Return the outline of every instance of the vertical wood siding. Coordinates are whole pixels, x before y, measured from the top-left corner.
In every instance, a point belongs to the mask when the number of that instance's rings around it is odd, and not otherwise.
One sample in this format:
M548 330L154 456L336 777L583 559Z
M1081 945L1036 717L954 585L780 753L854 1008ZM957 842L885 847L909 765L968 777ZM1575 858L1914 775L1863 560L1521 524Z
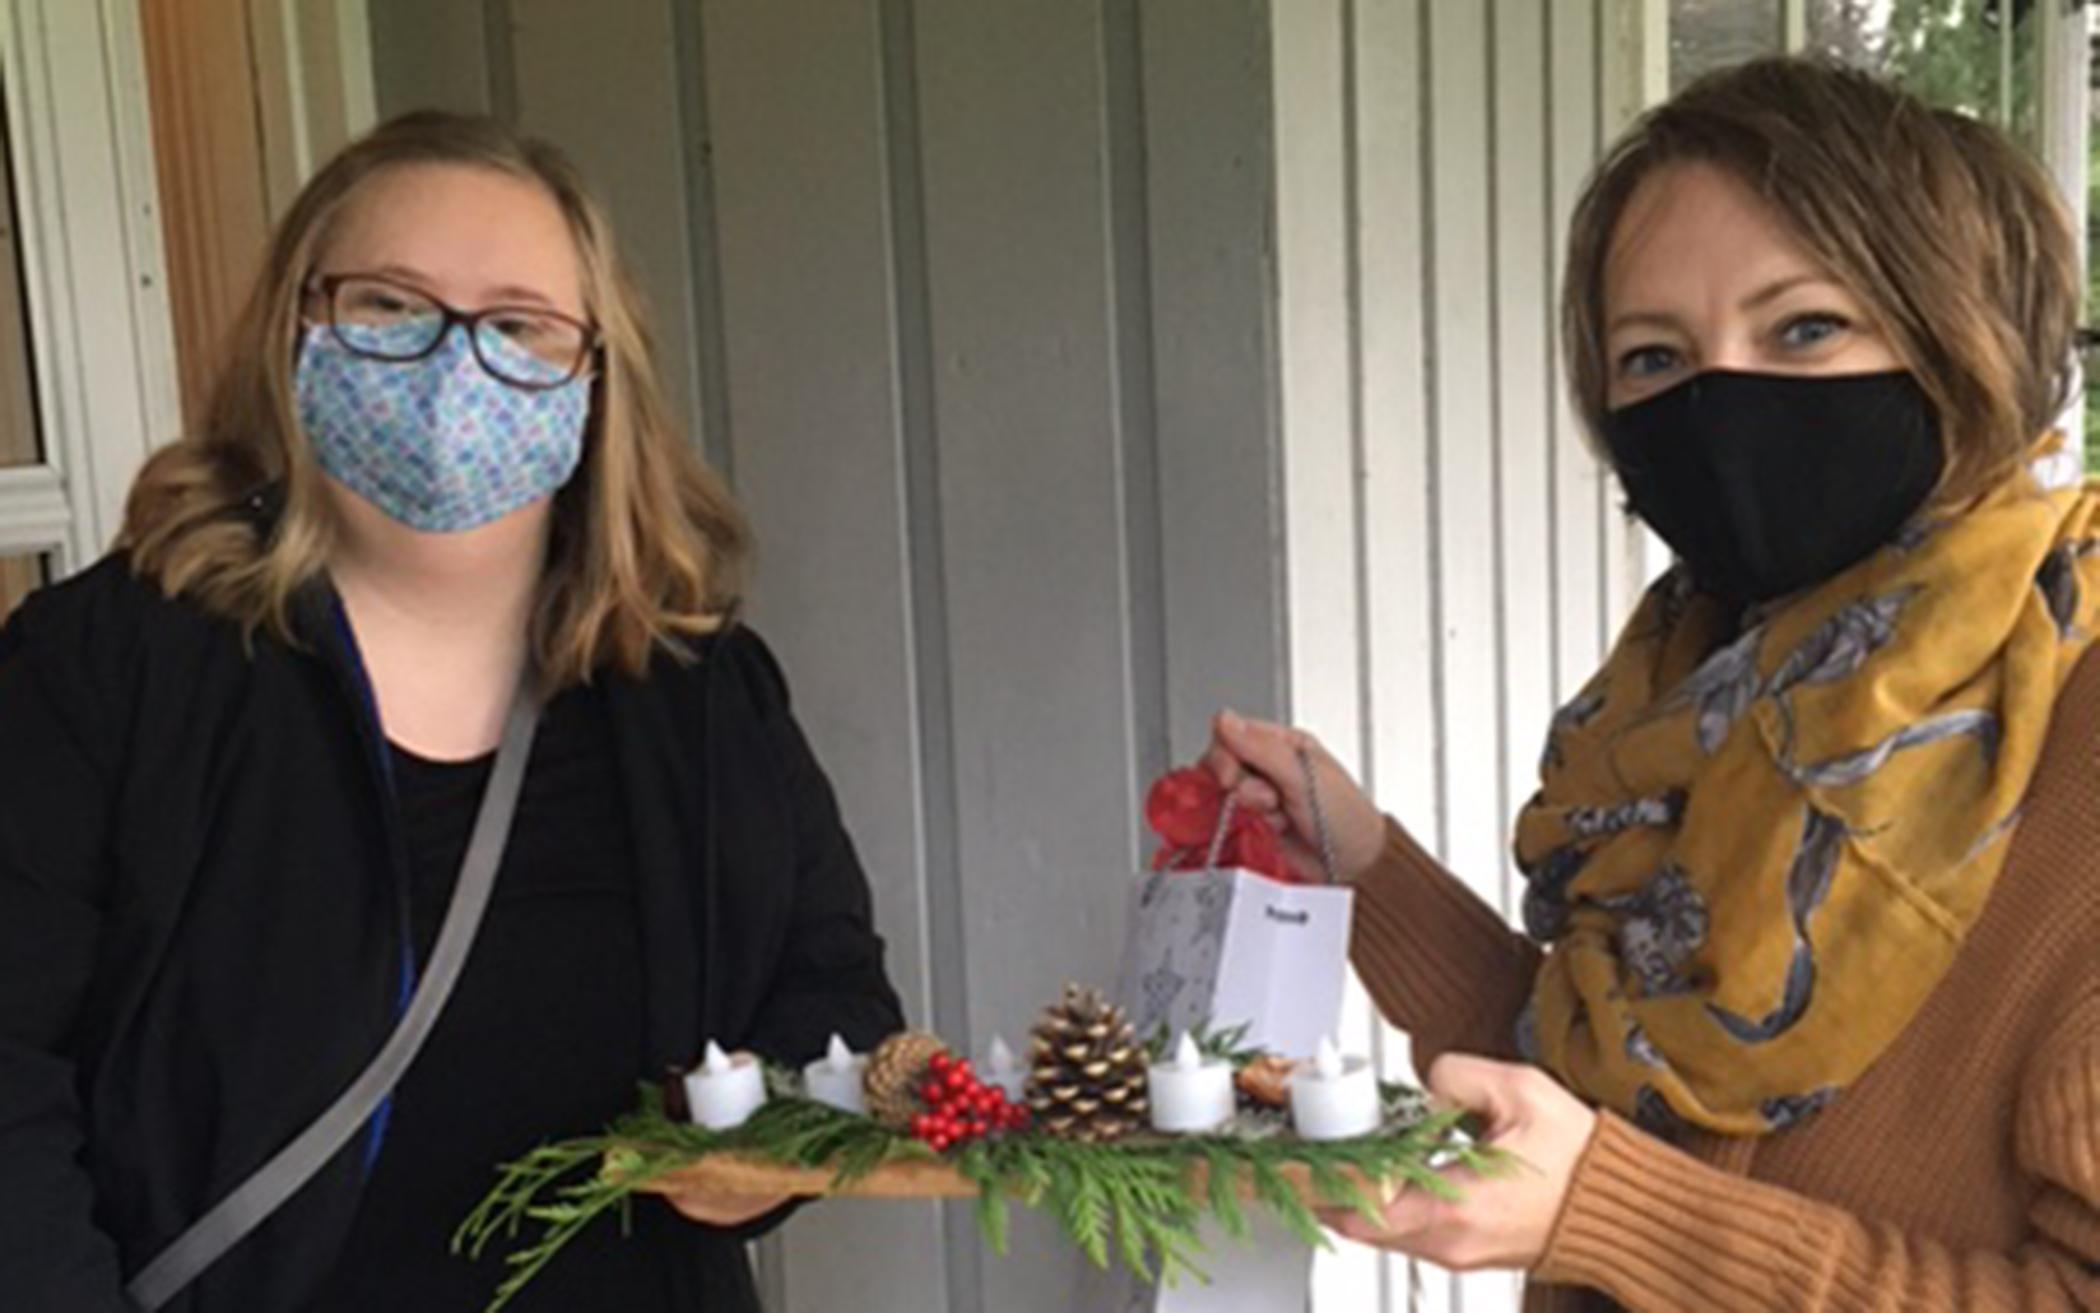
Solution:
M1614 112L1602 102L1613 0L1278 0L1274 7L1281 406L1289 581L1290 708L1360 773L1381 802L1489 901L1513 916L1521 890L1507 855L1508 820L1534 787L1536 754L1553 707L1589 674L1642 575L1641 538L1629 535L1561 393L1554 313L1566 216ZM1321 1256L1315 1271L1314 1309L1513 1310L1519 1284L1505 1273L1460 1278L1352 1249ZM1375 1050L1391 1075L1412 1077L1405 1036L1379 1022L1358 990L1346 1021L1350 1046Z

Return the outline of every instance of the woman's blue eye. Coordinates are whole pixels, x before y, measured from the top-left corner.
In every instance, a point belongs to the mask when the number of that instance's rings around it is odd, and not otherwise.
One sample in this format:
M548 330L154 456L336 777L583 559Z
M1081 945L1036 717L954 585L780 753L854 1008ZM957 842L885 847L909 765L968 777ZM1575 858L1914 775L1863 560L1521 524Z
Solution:
M1841 333L1851 325L1843 318L1833 314L1818 313L1801 315L1784 322L1779 331L1779 340L1786 348L1798 350L1817 346Z
M1627 378L1651 378L1676 368L1679 362L1679 355L1674 349L1660 346L1646 346L1627 351L1619 359L1619 372Z

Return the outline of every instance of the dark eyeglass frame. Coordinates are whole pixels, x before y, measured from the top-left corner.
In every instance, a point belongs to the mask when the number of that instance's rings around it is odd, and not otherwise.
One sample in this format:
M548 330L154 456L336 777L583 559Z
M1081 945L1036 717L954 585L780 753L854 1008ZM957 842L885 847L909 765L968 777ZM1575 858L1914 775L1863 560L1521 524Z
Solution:
M346 349L365 359L404 364L424 359L436 352L457 324L466 327L468 341L479 366L494 379L525 391L544 391L562 387L575 380L598 361L602 341L596 327L573 316L542 306L505 303L488 306L476 311L464 311L416 287L384 275L356 272L315 274L307 280L306 288L326 306L326 323L332 335ZM442 323L428 346L411 355L378 354L350 340L337 320L337 289L349 282L376 283L436 307ZM526 314L556 319L579 330L583 344L574 363L563 376L549 380L522 380L493 366L484 353L478 331L483 321L506 314Z

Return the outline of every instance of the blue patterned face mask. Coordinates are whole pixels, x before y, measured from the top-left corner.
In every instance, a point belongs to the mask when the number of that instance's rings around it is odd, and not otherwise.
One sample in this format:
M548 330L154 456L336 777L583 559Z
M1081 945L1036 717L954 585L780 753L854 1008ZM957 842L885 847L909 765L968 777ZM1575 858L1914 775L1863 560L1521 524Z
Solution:
M569 481L580 461L590 402L590 380L582 376L552 389L528 390L499 381L479 365L464 327L454 327L427 358L403 362L370 359L350 351L327 328L308 328L294 375L299 417L324 471L396 520L423 533L457 533L485 525L554 493ZM543 367L518 350L520 374Z

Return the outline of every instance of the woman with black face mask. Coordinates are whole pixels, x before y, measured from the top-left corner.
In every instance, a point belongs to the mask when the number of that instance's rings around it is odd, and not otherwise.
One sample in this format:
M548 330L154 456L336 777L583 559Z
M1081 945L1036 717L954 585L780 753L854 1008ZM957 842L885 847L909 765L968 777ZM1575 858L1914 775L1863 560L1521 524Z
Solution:
M1564 339L1576 404L1638 513L1679 557L1642 601L1601 671L1552 724L1538 792L1516 820L1515 850L1527 883L1521 936L1377 810L1303 732L1221 715L1207 764L1308 860L1313 822L1296 752L1312 749L1341 865L1360 890L1353 960L1383 1013L1407 1032L1433 1092L1482 1116L1491 1139L1530 1164L1500 1179L1463 1179L1461 1205L1407 1191L1376 1221L1336 1216L1345 1235L1451 1266L1528 1269L1527 1309L1913 1310L2100 1309L2100 655L2100 487L2054 487L2038 473L2069 393L2078 283L2072 234L2045 174L1998 133L1845 71L1774 59L1707 78L1644 118L1600 166L1574 216L1564 293Z

